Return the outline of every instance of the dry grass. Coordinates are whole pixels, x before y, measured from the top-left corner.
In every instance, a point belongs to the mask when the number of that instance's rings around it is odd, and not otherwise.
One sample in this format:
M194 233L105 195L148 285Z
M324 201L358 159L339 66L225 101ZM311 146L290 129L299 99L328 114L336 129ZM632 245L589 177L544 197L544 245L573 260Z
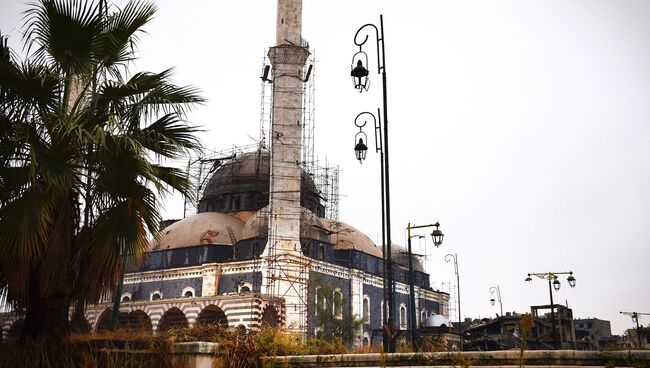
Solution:
M271 328L249 333L217 326L197 326L190 328L176 329L154 335L150 333L121 330L103 332L92 334L72 335L66 338L37 343L21 345L15 340L7 340L0 343L0 368L19 367L67 368L71 367L108 368L118 367L133 368L158 367L183 367L186 363L181 356L170 354L175 343L201 341L218 343L225 353L219 364L221 368L260 367L263 356L293 355L338 354L350 352L341 341L326 341L322 339L309 339L304 341L296 336Z
M19 367L32 368L70 368L74 367L103 368L123 367L130 368L163 367L161 368L182 367L186 365L182 357L175 357L169 354L170 346L165 340L139 334L133 334L120 331L109 334L89 335L73 335L66 338L29 342L23 345L12 339L0 343L0 368Z

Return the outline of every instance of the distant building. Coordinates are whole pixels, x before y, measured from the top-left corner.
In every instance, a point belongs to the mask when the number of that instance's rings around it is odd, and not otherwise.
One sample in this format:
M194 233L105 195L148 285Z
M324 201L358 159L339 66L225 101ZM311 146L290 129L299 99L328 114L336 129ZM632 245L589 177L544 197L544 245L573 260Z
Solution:
M650 326L646 327L640 326L637 332L636 328L626 330L625 345L630 348L635 348L650 349ZM639 340L641 345L639 347Z
M601 350L612 344L617 344L620 338L612 336L610 321L602 320L595 318L587 318L585 319L575 319L574 324L576 340L576 349L581 350Z
M504 316L499 316L493 319L475 320L470 327L464 329L463 334L465 340L464 345L464 350L477 350L481 351L492 350L503 350L519 348L522 342L522 338L519 327L523 314L507 312ZM554 341L552 333L552 321L549 304L540 306L531 306L531 313L533 317L533 326L527 337L527 350L554 349ZM564 349L574 349L576 341L572 310L562 305L554 305L556 331L559 348Z

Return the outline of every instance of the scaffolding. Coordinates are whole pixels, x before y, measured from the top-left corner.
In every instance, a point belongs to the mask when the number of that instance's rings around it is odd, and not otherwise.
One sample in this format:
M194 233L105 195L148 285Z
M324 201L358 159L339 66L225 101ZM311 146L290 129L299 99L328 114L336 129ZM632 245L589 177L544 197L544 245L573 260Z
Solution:
M259 279L255 276L252 282L253 290L263 291L263 285L269 285L267 292L276 301L286 296L290 290L292 295L284 305L275 305L281 319L289 312L300 312L301 320L298 329L306 333L308 308L307 300L309 272L311 261L301 249L292 256L288 256L274 246L270 246L265 258L261 256L264 247L278 242L270 215L271 207L265 207L258 215L269 219L269 228L262 230L252 246L254 260L253 273L266 273L266 278ZM189 181L194 184L194 196L184 198L184 218L197 213L200 200L205 194L210 192L211 178L216 171L237 162L237 157L243 154L254 152L269 152L270 148L273 117L273 85L270 61L265 50L261 67L259 141L252 145L240 146L233 145L230 149L208 151L198 156L190 158L186 164L186 174ZM328 163L321 164L315 153L315 56L312 50L303 69L301 92L303 96L300 157L300 166L313 181L322 205L323 213L316 214L335 220L339 219L339 167ZM261 156L258 156L258 167L252 180L270 180L266 176L267 167L261 168ZM210 211L210 207L201 209ZM260 175L263 170L265 175Z
M314 144L315 122L315 84L316 68L314 67L316 62L315 57L315 51L312 50L305 64L306 68L303 72L303 87L302 120L303 124L302 129L302 141L301 154L303 166L309 173L314 173L316 162Z
M307 298L309 293L309 272L311 268L311 259L305 255L306 244L301 244L299 239L279 239L276 226L277 219L271 207L271 215L269 219L269 236L266 257L267 272L266 277L267 291L275 301L279 298L284 299L285 316L293 314L292 322L297 324L287 326L294 332L298 332L303 336L307 336L307 322L309 311ZM330 194L339 192L331 190L330 167L322 168L318 165L314 147L315 123L315 59L313 50L306 61L301 75L302 111L301 141L300 152L300 167L314 183L318 192L319 199L331 207L330 203L339 201L331 198ZM269 129L266 124L273 121L273 117L269 116L273 109L272 102L266 96L268 87L264 85L262 89L262 113L260 130L264 135ZM287 250L282 248L278 242L298 241L300 245L300 249ZM302 217L307 215L300 208L297 213L282 215L286 216L297 216L297 218L285 218L285 220L297 221L304 225ZM264 84L269 71L269 67L264 65L262 80ZM304 43L303 47L308 49L308 44Z
M443 281L442 284L441 291L449 294L449 299L447 309L449 319L454 323L459 320L457 305L457 288L455 282L451 281ZM444 314L442 310L440 314Z
M299 332L302 336L306 336L307 332L307 321L309 310L308 305L309 281L309 272L311 268L312 260L305 256L302 248L292 254L288 254L284 251L280 251L277 243L281 240L277 234L277 228L271 224L269 231L269 247L267 255L265 259L268 270L266 278L266 282L269 287L267 290L273 300L284 300L284 309L285 313L293 313L299 315L298 326L289 326L295 332Z

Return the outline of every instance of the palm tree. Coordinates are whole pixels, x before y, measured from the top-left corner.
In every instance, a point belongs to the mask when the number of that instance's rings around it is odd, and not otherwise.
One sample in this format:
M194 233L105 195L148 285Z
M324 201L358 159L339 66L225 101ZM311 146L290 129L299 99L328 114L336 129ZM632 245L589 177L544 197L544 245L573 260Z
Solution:
M195 88L175 86L170 80L171 70L155 73L129 73L127 66L133 59L139 32L151 19L156 9L154 5L136 0L119 9L101 0L98 4L87 0L42 0L26 12L25 40L29 55L26 61L19 63L3 37L0 43L0 293L13 308L26 313L23 337L28 339L68 333L69 308L76 304L78 313L88 302L96 302L117 284L122 264L121 255L128 254L138 260L146 248L148 235L156 233L160 219L158 197L174 190L191 196L191 185L180 170L163 165L165 160L178 158L199 147L194 128L182 121L187 110L204 101Z

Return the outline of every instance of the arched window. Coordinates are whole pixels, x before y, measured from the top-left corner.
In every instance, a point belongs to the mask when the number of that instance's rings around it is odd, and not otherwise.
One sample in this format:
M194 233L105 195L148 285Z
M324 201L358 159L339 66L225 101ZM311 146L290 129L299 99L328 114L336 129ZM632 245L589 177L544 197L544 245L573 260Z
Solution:
M123 293L122 292L121 298L121 302L130 302L132 299L132 294L127 292Z
M400 329L404 329L403 330L407 329L407 313L405 304L401 303L403 304L400 304L400 310L399 308L400 314L399 313L400 324Z
M364 295L363 299L362 312L363 323L368 324L370 323L370 299L368 295Z
M342 319L343 315L343 296L341 290L337 288L333 293L333 314L335 318Z
M252 291L252 284L248 282L241 282L238 286L238 293L247 293Z
M186 298L190 298L196 296L196 293L194 288L192 287L185 287L181 292L182 297Z
M155 291L150 294L150 300L153 301L162 299L162 293L159 291Z

